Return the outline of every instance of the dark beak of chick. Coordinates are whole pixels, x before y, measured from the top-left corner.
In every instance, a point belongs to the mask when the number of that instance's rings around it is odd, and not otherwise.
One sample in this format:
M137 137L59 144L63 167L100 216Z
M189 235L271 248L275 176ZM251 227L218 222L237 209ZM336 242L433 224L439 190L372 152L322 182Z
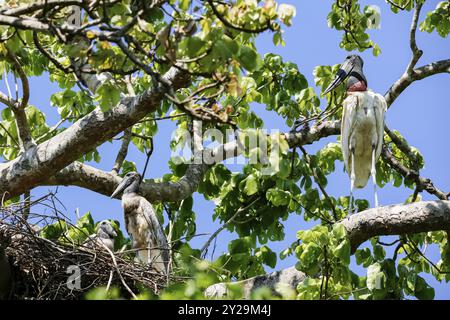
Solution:
M122 192L128 187L130 183L129 179L125 178L124 178L120 184L119 184L110 197L110 198L114 198L119 194Z
M349 76L354 67L354 63L353 59L348 59L344 61L344 62L341 66L341 67L338 71L334 79L331 83L327 88L323 94L324 95L335 89L338 86Z

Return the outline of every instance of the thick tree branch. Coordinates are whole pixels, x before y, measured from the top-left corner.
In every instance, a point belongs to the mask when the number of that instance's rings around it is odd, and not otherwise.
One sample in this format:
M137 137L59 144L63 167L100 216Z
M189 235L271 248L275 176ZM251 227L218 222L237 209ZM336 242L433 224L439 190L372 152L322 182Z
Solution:
M359 246L366 241L375 236L409 234L424 232L446 230L450 227L450 201L429 201L427 202L419 202L408 204L394 205L369 209L350 216L341 221L347 232L351 245L351 250L353 254ZM298 284L306 278L305 274L298 271L293 267L244 280L236 283L242 285L244 290L244 298L249 299L253 291L262 286L267 286L276 294L279 283L283 283L295 290ZM224 298L228 294L227 285L230 283L218 283L207 288L205 295L211 298ZM285 275L284 279L279 275Z
M236 141L232 141L211 149L204 149L201 157L203 161L190 164L184 176L178 182L165 182L145 181L142 183L140 191L143 196L151 202L173 202L180 201L188 197L197 190L199 184L202 180L204 175L211 166L229 158L235 157L242 154L242 149ZM71 185L81 187L108 196L110 195L121 181L121 177L109 172L104 171L82 163L75 162L39 184L42 185ZM320 124L318 127L314 126L307 130L303 130L297 133L286 133L285 136L288 142L291 147L302 145L310 144L325 136L338 133L340 129L340 125L339 121L328 121Z
M409 204L401 204L369 209L350 216L341 221L347 231L353 253L359 245L375 236L409 234L443 230L445 231L450 229L450 201L431 201L417 202Z
M166 87L159 86L150 89L133 98L127 97L122 99L118 105L107 111L103 112L98 108L76 122L66 130L9 162L0 165L0 194L7 193L7 197L20 194L44 181L77 159L80 155L84 154L132 125L157 108L166 92ZM166 82L170 83L174 90L187 85L189 77L176 68L171 68L164 76Z

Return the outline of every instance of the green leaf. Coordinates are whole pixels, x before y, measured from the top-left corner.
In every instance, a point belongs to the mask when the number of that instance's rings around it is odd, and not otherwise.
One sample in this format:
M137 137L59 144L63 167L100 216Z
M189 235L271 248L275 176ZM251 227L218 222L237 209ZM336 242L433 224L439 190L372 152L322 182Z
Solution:
M341 243L333 249L333 255L339 258L347 265L350 263L350 253L351 249L349 241L346 239L342 241L341 242Z
M244 192L248 195L252 195L258 192L259 185L258 180L255 175L250 175L245 179L245 183Z
M333 236L337 239L342 239L346 237L347 236L347 232L345 228L342 224L339 223L334 225L332 230Z
M257 69L259 65L260 61L260 58L257 52L251 48L250 48L246 46L242 46L239 53L238 60L242 65L243 67L249 71L253 71Z
M386 291L386 276L383 271L382 268L381 264L377 262L369 266L367 270L367 277L366 284L368 289L373 293L375 298L383 298Z

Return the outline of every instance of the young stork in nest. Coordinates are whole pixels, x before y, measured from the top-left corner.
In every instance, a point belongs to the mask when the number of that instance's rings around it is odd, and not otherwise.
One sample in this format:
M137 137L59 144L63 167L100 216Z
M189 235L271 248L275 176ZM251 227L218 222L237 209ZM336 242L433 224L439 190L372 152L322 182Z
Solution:
M113 198L122 192L122 206L124 210L124 217L126 230L132 239L132 247L137 250L137 256L140 261L146 264L149 264L159 272L168 273L169 253L169 248L167 239L155 213L153 207L145 198L138 194L141 180L141 176L135 172L128 172L111 196Z

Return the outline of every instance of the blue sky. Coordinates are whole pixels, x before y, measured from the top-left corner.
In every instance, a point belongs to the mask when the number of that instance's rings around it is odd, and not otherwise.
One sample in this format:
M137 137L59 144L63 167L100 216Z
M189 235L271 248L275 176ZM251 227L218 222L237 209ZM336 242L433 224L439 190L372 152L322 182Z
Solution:
M450 74L440 74L413 84L397 99L386 114L386 122L391 129L397 129L406 137L410 144L418 148L425 157L426 163L421 175L431 179L438 188L449 191L450 171L447 166L450 161L449 141L450 129L448 122L450 115ZM310 85L314 87L312 71L316 65L331 65L342 62L348 52L339 48L341 33L327 27L327 17L332 1L285 0L297 7L297 15L293 21L293 26L285 30L286 47L273 47L271 35L267 33L258 38L257 45L261 55L270 52L280 54L284 60L297 63L301 72L307 77ZM364 71L371 89L377 92L384 93L394 81L400 77L409 61L411 54L409 47L409 28L413 12L393 14L384 1L360 1L361 5L374 4L381 7L381 29L370 31L372 39L381 47L382 52L379 57L373 57L370 51L360 53L365 62ZM119 220L123 225L123 217L120 202L87 190L75 187L58 187L58 197L66 207L68 217L75 218L77 209L80 214L91 211L95 219L113 218ZM147 171L146 178L157 178L169 172L167 164L170 154L168 143L175 124L168 120L159 123L159 130L155 139L156 152L152 156ZM50 95L58 91L58 87L44 77L31 79L31 102L46 113L49 125L54 125L59 119L56 109L50 106ZM424 52L418 66L437 60L450 58L450 41L433 34L418 32L417 43ZM203 200L201 196L194 194L195 210L197 217L197 233L212 233L221 225L216 221L212 221L214 203ZM295 240L297 230L310 228L313 224L303 222L300 216L292 215L285 223L286 240L269 244L272 249L278 252L285 248ZM341 163L337 163L336 172L329 177L327 191L334 196L348 195L349 181ZM379 191L379 200L381 205L401 203L410 195L411 190L387 186ZM111 170L119 147L119 142L107 143L99 148L102 159L101 163L92 165L105 170ZM263 106L255 105L254 109L262 118L267 129L279 128L282 132L289 130L281 118L265 110ZM425 276L426 280L436 289L436 298L450 299L450 284L439 284L433 277ZM226 250L227 243L238 236L224 231L219 235L215 252L215 258ZM139 172L143 168L145 157L132 146L129 153L128 160L136 162ZM357 190L356 196L373 200L373 189L370 183L364 190ZM330 137L306 148L308 152L314 152L327 143L336 141L336 137ZM433 9L439 1L430 0L424 5L420 22L424 19L425 13ZM56 187L39 187L32 191L33 198L44 194ZM287 267L295 263L295 258L291 257L283 261L279 260L275 269ZM201 247L208 238L204 236L196 238L191 242L194 247ZM439 254L435 247L428 251L431 260L438 262ZM364 274L364 270L352 262L359 274ZM424 193L423 200L435 200L430 196ZM0 90L5 90L2 82ZM315 88L318 94L321 88Z

